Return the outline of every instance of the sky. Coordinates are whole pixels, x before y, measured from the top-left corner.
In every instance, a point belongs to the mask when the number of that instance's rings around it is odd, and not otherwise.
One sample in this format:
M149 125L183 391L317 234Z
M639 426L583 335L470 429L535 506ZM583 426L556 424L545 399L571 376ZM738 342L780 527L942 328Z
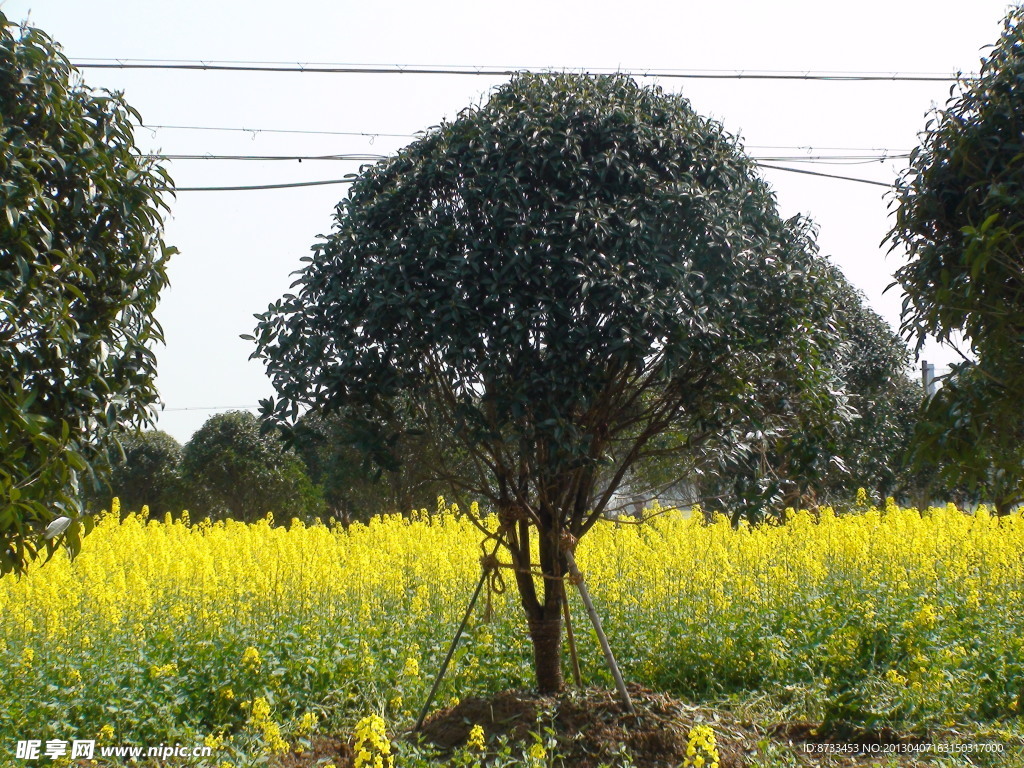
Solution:
M0 9L12 22L27 19L59 42L72 62L80 64L138 60L495 68L577 72L604 69L629 72L808 73L952 74L976 71L985 46L996 42L1009 4L990 0L894 0L858 3L733 1L700 2L518 0L514 2L294 0L286 4L249 0L0 0ZM162 408L156 425L184 443L214 412L255 406L273 391L260 363L248 359L254 346L239 335L253 332L256 314L287 292L301 259L332 226L333 211L348 187L338 184L256 191L183 191L195 187L260 185L342 179L366 160L177 160L165 163L179 190L166 221L165 240L180 251L168 266L171 283L157 311L167 342L157 350ZM136 136L140 151L172 155L389 155L413 140L415 134L485 99L507 76L393 73L349 74L81 68L85 84L122 92L144 120ZM696 111L719 120L751 153L771 164L892 184L907 160L862 159L904 154L917 145L929 111L949 99L951 82L639 78L687 96ZM885 292L903 259L883 242L892 225L890 193L883 187L764 168L783 216L808 215L819 227L818 244L889 323L898 327L902 296L897 288ZM959 354L930 342L922 355L941 371Z

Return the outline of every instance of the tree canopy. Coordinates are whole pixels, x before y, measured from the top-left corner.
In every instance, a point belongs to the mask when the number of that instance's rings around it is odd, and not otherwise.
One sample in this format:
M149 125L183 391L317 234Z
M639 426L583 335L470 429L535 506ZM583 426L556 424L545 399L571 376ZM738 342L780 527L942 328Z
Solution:
M917 336L921 344L928 333L947 341L962 333L976 359L950 382L953 386L929 403L925 445L942 449L942 459L963 470L959 475L973 487L987 474L970 438L983 424L1000 434L985 442L991 446L1013 443L1019 433L1020 405L1024 392L1024 141L1024 7L1010 10L1000 37L983 60L977 79L961 78L946 105L931 116L898 188L895 226L889 235L893 248L905 247L909 261L896 272L896 278L907 294L903 315L904 330ZM1002 456L1002 471L1024 480L1024 469L1019 460L1007 464ZM942 424L949 432L945 439L936 431Z
M904 328L922 337L930 333L944 340L961 331L983 360L997 366L1010 365L1006 377L998 376L1000 383L1018 394L1024 391L1020 372L1024 367L1024 202L1024 8L1017 7L1007 17L1001 37L982 62L978 78L960 80L944 110L932 114L898 187L895 225L889 236L893 247L905 247L909 261L895 273L907 296L904 308Z
M495 91L483 106L466 109L386 160L364 170L336 210L334 231L314 246L295 288L259 317L254 356L264 360L278 395L263 403L263 415L287 428L309 407L322 413L347 409L388 446L388 422L399 407L423 434L452 435L466 461L439 469L455 487L489 503L498 512L499 530L490 532L510 555L530 631L541 690L560 688L560 574L566 573L565 550L597 523L629 468L666 450L684 453L738 420L757 421L759 408L749 376L770 376L777 356L813 375L817 365L812 331L828 319L814 292L823 271L804 224L779 218L772 193L733 138L717 123L695 113L685 98L638 86L626 76L521 75ZM531 576L530 543L537 536L543 583ZM667 447L654 439L671 428L680 437Z
M163 340L153 314L161 290L167 283L166 265L172 250L162 243L162 194L171 183L164 171L136 152L131 125L140 118L119 94L88 90L54 42L41 30L14 26L0 13L0 573L20 570L42 550L52 553L62 542L75 552L82 532L80 490L100 467L111 433L120 426L145 423L156 400L153 343Z
M123 433L118 436L118 445L111 447L109 479L101 487L100 492L87 494L87 498L100 506L109 504L112 497L119 497L122 509L139 512L143 506L148 506L151 514L155 516L167 513L177 514L186 508L186 490L180 469L183 454L182 447L172 436L162 431L147 430Z
M725 434L694 467L694 477L708 509L731 513L735 521L743 512L749 517L781 513L785 508L850 498L858 488L866 488L882 499L898 490L911 491L904 455L913 433L924 392L907 375L910 353L905 343L878 314L869 308L862 293L854 288L837 267L829 265L818 287L819 296L829 307L835 333L818 339L818 353L822 368L817 382L804 369L795 366L759 380L758 395L768 416L756 432L741 423L739 433Z
M312 411L300 419L294 430L294 448L306 467L310 480L322 489L328 515L345 523L356 521L366 522L375 515L398 512L407 514L416 506L448 492L448 487L436 474L438 443L432 437L406 429L400 411L387 425L387 433L391 436L386 445L385 455L370 456L362 449L377 443L378 431L372 428L368 435L360 429L361 424L352 422L345 410L324 416ZM369 446L362 441L369 436Z
M913 449L916 466L930 471L949 487L962 489L975 500L991 502L1000 516L1007 514L1024 501L1024 409L1009 410L1002 401L1006 392L972 364L956 366L927 404L913 435Z
M217 519L226 517L251 522L258 520L270 512L299 518L318 515L323 507L322 494L310 482L301 459L272 436L261 433L259 421L253 414L243 411L231 411L211 416L185 445L182 455L181 470L193 512L200 516Z

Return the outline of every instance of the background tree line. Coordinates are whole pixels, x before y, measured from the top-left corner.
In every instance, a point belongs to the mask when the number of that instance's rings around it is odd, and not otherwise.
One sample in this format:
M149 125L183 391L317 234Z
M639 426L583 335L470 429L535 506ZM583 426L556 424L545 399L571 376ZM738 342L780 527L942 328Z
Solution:
M108 508L113 495L119 497L123 510L138 511L145 505L156 518L168 513L177 516L187 508L191 518L258 520L272 510L279 520L304 519L368 520L373 515L418 508L444 491L442 487L428 477L429 448L422 440L408 439L401 444L409 462L376 468L359 454L359 436L343 430L340 420L311 417L302 421L295 449L287 449L275 434L261 434L259 418L245 411L232 411L211 416L183 447L168 433L154 430L125 432L119 436L120 449L110 449L110 480L87 497L92 508Z

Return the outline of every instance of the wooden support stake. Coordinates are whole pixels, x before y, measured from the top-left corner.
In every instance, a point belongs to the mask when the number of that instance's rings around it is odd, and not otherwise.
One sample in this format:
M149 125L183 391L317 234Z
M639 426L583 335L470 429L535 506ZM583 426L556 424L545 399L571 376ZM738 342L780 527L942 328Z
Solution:
M574 636L564 579L560 583L562 595L563 613L566 626L567 639L569 646L571 663L574 680L577 688L582 688L582 680L581 673Z
M420 731L428 714L430 706L445 674L480 593L490 573L489 567L484 567L477 585L461 622L449 648L448 652L436 677L414 727L413 731Z
M584 580L577 566L572 549L566 549L565 553L570 574L576 584L598 638L626 710L631 714L635 713L630 697L606 636Z

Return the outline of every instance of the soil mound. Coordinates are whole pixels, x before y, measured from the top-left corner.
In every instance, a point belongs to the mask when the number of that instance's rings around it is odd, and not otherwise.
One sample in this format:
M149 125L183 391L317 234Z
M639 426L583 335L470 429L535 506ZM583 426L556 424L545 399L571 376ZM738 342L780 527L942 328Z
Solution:
M638 768L676 768L685 760L690 730L696 725L704 724L711 727L716 735L721 768L744 768L747 764L744 755L745 747L756 743L763 735L723 713L685 704L669 696L632 684L629 689L636 713L632 715L626 712L616 692L602 689L569 690L559 696L543 696L523 691L506 691L489 698L468 698L431 716L422 729L423 738L445 753L465 744L473 725L480 725L491 742L497 737L504 736L512 743L526 745L533 743L531 732L553 737L558 743L554 749L567 765L594 768L602 764L616 764L619 751L625 745Z

